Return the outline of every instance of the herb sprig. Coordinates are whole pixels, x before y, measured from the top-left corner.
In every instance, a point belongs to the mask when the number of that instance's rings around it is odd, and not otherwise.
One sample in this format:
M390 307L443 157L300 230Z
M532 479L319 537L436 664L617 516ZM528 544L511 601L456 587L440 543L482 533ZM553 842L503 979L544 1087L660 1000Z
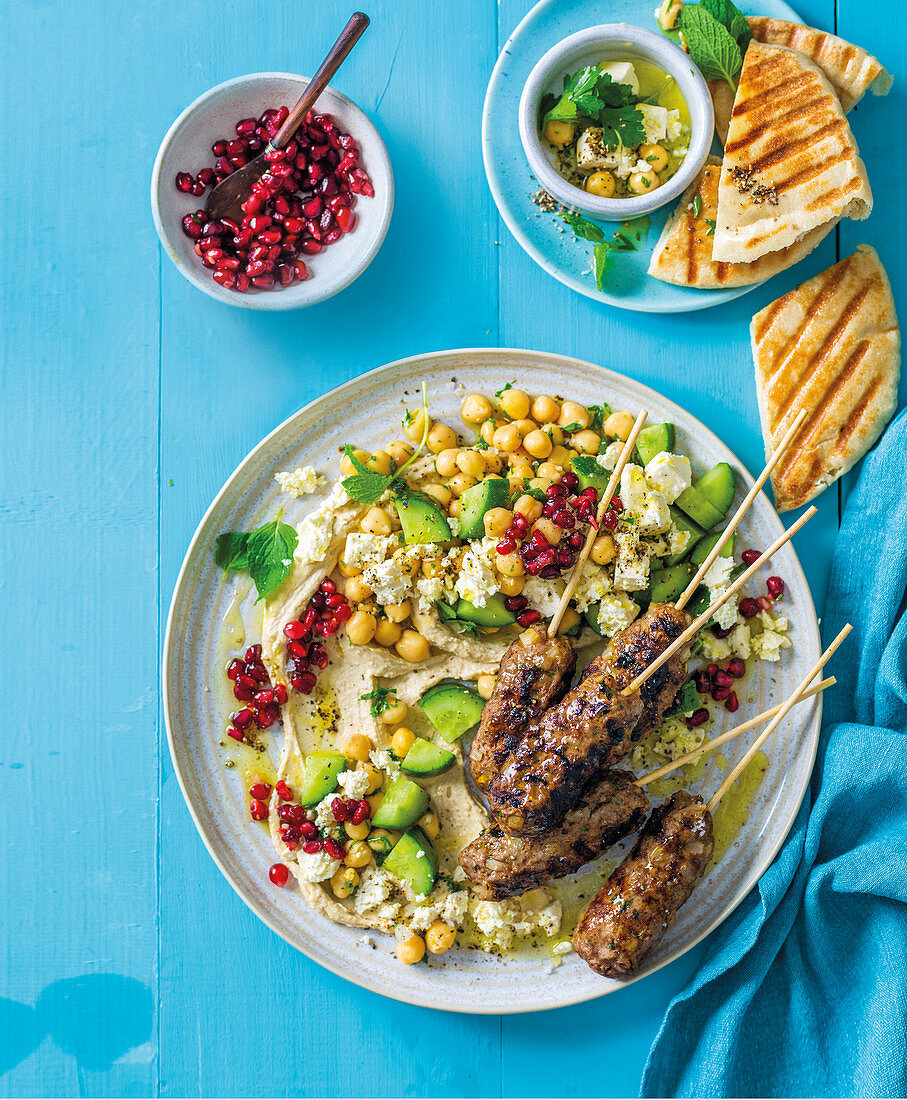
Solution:
M370 712L373 717L377 718L383 713L390 709L393 704L388 701L388 696L396 696L394 689L377 686L371 691L359 696L359 700L370 701Z
M602 71L597 65L590 65L565 78L563 94L551 105L550 99L543 103L542 129L552 120L574 122L580 119L587 119L602 128L602 142L608 150L622 146L635 146L645 141L644 117L636 102L636 97L630 85L614 82L610 74Z
M276 519L251 532L227 532L216 537L214 550L215 562L224 571L249 572L258 593L257 602L265 598L279 586L292 569L293 556L298 540L297 530L292 526L281 522L282 508Z
M604 232L599 225L574 212L566 211L561 215L577 238L593 243L593 255L594 273L597 290L602 291L605 276L610 260L610 252L624 252L636 250L645 238L651 223L649 217L641 217L623 222L610 241L605 238Z
M696 4L685 4L680 13L678 26L691 58L707 80L725 80L735 92L746 49L753 36L745 17L731 0L701 0Z
M402 474L415 461L426 445L429 421L427 403L427 387L423 381L423 433L418 447L405 463L389 475L384 475L368 469L357 457L353 447L349 444L344 445L343 451L350 460L356 472L342 480L341 484L349 497L362 504L376 504L389 489L400 493L407 489Z

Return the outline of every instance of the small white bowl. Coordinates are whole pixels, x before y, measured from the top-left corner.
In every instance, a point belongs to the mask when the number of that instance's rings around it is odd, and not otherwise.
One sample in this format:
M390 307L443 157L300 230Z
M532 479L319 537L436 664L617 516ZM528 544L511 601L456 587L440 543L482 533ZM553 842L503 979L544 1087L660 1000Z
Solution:
M519 107L519 125L521 140L531 168L541 186L562 204L602 220L617 221L649 214L679 196L693 180L706 160L711 146L714 127L713 107L706 82L687 54L659 34L624 22L592 27L569 36L550 49L533 68L525 84ZM652 62L674 77L689 109L691 124L689 150L674 177L650 194L625 198L605 198L592 195L568 182L555 167L554 158L539 134L538 117L543 95L547 92L561 94L564 77L587 65L607 60L631 60L635 58Z
M367 267L382 245L393 211L394 190L391 166L385 145L373 123L351 100L328 87L317 100L316 111L332 115L342 130L352 135L360 151L360 162L374 184L375 197L357 195L354 208L358 220L354 229L318 254L304 257L310 278L284 287L240 293L220 287L195 253L192 240L182 232L182 217L204 206L210 189L200 198L178 191L174 181L179 170L194 174L214 161L210 146L220 138L232 137L236 121L245 117L259 117L266 108L295 104L309 80L302 76L283 73L259 73L232 79L209 90L184 110L167 132L156 157L151 182L151 202L155 225L162 244L179 271L198 288L217 300L245 309L277 311L295 309L321 302L349 286Z

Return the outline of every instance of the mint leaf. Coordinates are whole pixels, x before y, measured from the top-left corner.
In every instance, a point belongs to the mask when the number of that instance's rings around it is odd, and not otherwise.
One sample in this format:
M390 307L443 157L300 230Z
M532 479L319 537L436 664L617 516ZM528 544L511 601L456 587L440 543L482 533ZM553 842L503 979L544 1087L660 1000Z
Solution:
M621 231L615 234L615 238L620 237L626 240L634 250L645 241L651 226L651 219L647 216L641 216L634 219L629 219L621 223Z
M479 629L478 625L474 623L458 619L454 608L449 604L444 601L438 600L435 605L439 615L439 619L452 630L457 633L478 633Z
M576 237L596 243L604 242L605 238L603 230L599 226L578 214L567 211L561 214L565 222L570 226Z
M697 4L683 8L683 32L690 56L706 80L723 79L734 89L742 67L743 57L740 46L731 33L707 8Z
M281 510L276 519L264 525L249 535L247 543L249 572L258 592L256 603L265 598L285 579L292 569L294 552L298 537L295 527L280 522Z
M227 532L216 537L214 555L216 565L223 570L225 575L229 570L242 571L249 568L247 544L249 535L244 532Z
M741 52L745 54L747 46L752 39L752 34L745 16L730 0L700 0L700 5L711 13L719 23L725 27L738 44Z
M604 422L611 414L612 410L609 404L605 403L601 405L592 405L586 406L591 415L590 429L601 435Z
M609 255L610 249L607 243L599 243L594 246L593 254L594 264L594 274L597 288L600 292L603 287L603 283L609 260Z
M572 459L571 464L572 470L577 474L588 477L594 476L602 471L602 468L593 456L580 456Z
M378 502L391 485L394 480L395 475L382 475L370 470L357 458L351 445L347 444L342 448L358 473L344 478L341 483L350 498L364 504L374 504Z

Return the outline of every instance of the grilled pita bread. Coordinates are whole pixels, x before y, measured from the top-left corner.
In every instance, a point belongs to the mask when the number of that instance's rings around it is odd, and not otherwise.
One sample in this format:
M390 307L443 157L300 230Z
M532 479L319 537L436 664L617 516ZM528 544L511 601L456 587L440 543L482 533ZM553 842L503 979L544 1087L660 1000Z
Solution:
M784 47L751 42L746 53L732 115L719 184L718 218L713 245L713 259L725 262L752 262L767 253L789 247L813 229L837 217L865 218L871 210L872 197L863 163L837 96L821 70L804 55Z
M810 232L788 248L770 253L751 263L722 263L712 260L712 249L717 215L719 178L721 162L718 157L709 157L700 174L683 195L666 223L652 255L648 274L663 281L678 285L706 289L747 286L763 281L796 263L814 249L831 231L838 219L832 220Z
M779 512L806 504L859 461L877 440L896 407L900 365L900 334L888 278L875 251L864 244L852 255L791 291L753 316L751 333L761 420L767 454L771 453L801 408L809 413L794 441L771 476Z
M746 17L755 41L789 47L805 55L818 65L833 87L846 114L868 90L877 95L887 94L893 80L875 57L841 38L801 24L769 17ZM725 143L733 105L733 93L725 81L711 81L709 85L715 111L715 124L720 140Z

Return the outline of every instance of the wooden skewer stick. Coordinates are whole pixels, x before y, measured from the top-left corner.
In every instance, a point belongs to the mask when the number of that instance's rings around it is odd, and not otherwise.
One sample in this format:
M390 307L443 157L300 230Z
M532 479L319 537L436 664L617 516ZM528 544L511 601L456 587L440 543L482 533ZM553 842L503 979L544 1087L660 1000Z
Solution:
M762 472L749 491L727 526L722 531L719 539L707 556L685 590L675 604L678 609L682 609L692 596L723 548L727 540L735 530L757 496L774 468L781 458L806 417L808 412L802 408L768 460Z
M713 812L720 800L730 789L737 778L759 750L762 745L780 724L787 714L806 692L812 680L824 666L852 630L852 625L847 623L790 697L779 709L776 715L732 770L706 806L709 812Z
M622 449L606 488L598 504L595 524L591 524L584 544L566 584L565 589L548 628L549 636L555 636L568 607L596 538L603 518L609 507L624 467L632 454L637 438L645 423L648 414L644 409L637 417L632 430Z
M735 738L776 715L784 704L779 704L716 737L667 764L636 780L636 785L643 787L710 752L726 742ZM829 677L821 681L802 694L799 701L815 696L836 683L835 677Z
M630 695L639 689L647 679L689 641L714 612L730 599L759 569L768 560L816 513L817 509L812 505L787 531L771 544L749 568L729 586L721 596L716 600L697 618L641 673L621 692L625 696Z

